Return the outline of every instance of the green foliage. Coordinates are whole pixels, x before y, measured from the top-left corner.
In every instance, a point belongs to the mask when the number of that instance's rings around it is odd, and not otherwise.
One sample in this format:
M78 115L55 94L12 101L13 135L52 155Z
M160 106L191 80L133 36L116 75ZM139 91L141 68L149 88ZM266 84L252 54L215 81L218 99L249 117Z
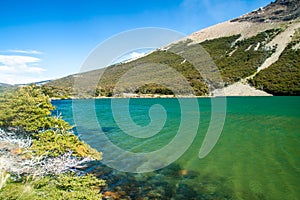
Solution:
M95 96L96 97L100 96L111 97L113 93L112 90L113 89L107 89L99 87L97 87L95 93L94 97Z
M70 130L72 127L66 122L60 118L51 116L51 113L54 109L50 102L49 97L45 96L40 88L33 85L31 86L19 88L13 91L1 94L0 101L0 127L9 128L17 128L23 133L28 132L33 140L30 148L24 159L28 156L56 157L64 154L69 151L73 152L73 155L80 159L88 157L98 160L102 159L102 154L78 139ZM23 181L17 182L12 180L5 185L0 191L0 199L42 200L43 199L91 199L103 199L100 190L100 186L104 186L105 182L91 175L81 176L79 177L75 174L62 174L57 177L39 177L29 181L30 177L23 177Z
M188 90L178 83L174 83L174 77L167 77L164 73L149 69L142 72L151 78L151 83L145 82L144 78L141 74L137 74L133 77L130 77L130 80L126 81L122 86L116 89L115 85L120 79L123 75L131 69L139 66L143 66L149 64L160 64L174 69L187 79L188 83L192 81L197 82L197 86L202 89L194 88L196 95L206 95L208 90L207 87L203 82L203 79L197 70L188 62L183 62L184 60L181 56L171 52L158 50L146 56L132 62L116 65L106 68L102 76L98 86L98 90L96 94L112 95L114 90L114 94L128 93L132 93L136 92L145 93L153 92L156 94L169 94L173 93L178 94L190 94L189 90ZM166 88L158 85L162 80L171 83L174 91L170 91ZM132 79L136 85L141 85L141 88L137 89L132 88ZM86 74L88 80L88 76L93 74Z
M154 84L146 84L143 86L138 88L135 92L135 93L146 94L159 94L168 95L172 95L174 94L173 91L165 87L158 84L152 83Z
M249 81L252 85L259 89L263 90L274 95L300 95L300 49L293 49L293 46L300 42L300 40L297 42L295 41L289 44L283 52L277 61L267 68L259 72L253 79Z
M102 199L102 195L100 192L100 187L105 185L105 181L97 179L96 177L92 175L79 176L69 173L71 174L62 174L57 177L50 177L50 176L38 178L31 180L27 178L20 182L16 182L12 181L7 184L0 192L0 199L7 199L30 200L42 200L46 199L61 200L85 199L87 200Z
M233 47L234 43L241 35L232 35L234 36L227 37L223 37L211 40L207 40L201 43L201 44L209 54L214 61L218 60L221 57L225 56L228 51Z
M74 156L83 157L91 157L100 161L102 154L93 149L88 145L78 139L70 130L72 127L62 119L50 115L54 109L48 97L44 95L39 87L33 86L19 88L11 92L1 94L0 101L0 107L1 111L0 116L0 127L9 128L17 128L19 131L29 133L33 139L32 146L31 148L36 155L51 156L58 156L63 154L68 151L73 151Z
M47 85L42 85L41 87L42 93L50 97L51 98L56 97L54 98L66 99L70 98L70 96L72 93L72 88L70 87L65 87L54 85L53 86Z
M26 87L21 87L15 90L0 94L0 126L5 127L15 127L21 131L25 131L31 133L36 133L39 131L50 129L58 130L62 129L66 130L70 130L72 127L67 123L61 119L50 115L52 110L55 108L51 104L49 98L43 94L39 88L35 86L30 86Z
M76 156L80 158L85 157L90 157L97 160L101 160L103 154L99 152L92 148L88 145L78 139L73 133L67 132L60 132L51 130L47 130L47 131L34 135L34 139L32 144L31 149L35 155L42 156L40 155L55 157L63 154L68 151L72 151L73 152L73 156Z
M205 41L201 44L206 50L210 55L219 69L222 75L223 79L226 84L231 84L238 81L243 78L245 78L256 72L257 68L275 51L275 47L271 48L266 48L265 45L270 41L278 34L280 33L281 29L272 29L260 33L255 36L245 39L237 41L240 35L234 35L234 36L218 38L213 40Z

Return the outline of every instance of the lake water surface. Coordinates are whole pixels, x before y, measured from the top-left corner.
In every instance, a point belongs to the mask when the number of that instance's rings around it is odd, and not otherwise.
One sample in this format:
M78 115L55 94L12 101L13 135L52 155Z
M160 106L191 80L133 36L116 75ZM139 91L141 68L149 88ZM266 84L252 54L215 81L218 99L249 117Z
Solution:
M225 123L220 138L211 152L204 159L199 159L199 151L211 119L211 98L198 98L200 113L193 107L188 109L187 116L191 124L200 116L199 125L196 135L189 147L178 160L163 168L152 172L142 173L127 173L112 169L100 163L94 162L85 170L107 180L108 186L107 190L114 191L119 198L128 199L246 199L300 199L300 97L227 97L227 102ZM64 119L77 127L75 131L84 141L101 151L106 148L107 142L96 137L103 134L115 145L133 153L149 153L160 149L169 144L176 135L180 126L182 113L178 99L129 99L130 119L140 127L147 126L150 122L149 111L150 107L157 104L163 106L165 110L166 121L157 134L146 138L139 138L128 135L126 131L134 132L142 131L128 122L128 127L120 127L116 121L115 117L112 113L111 99L83 100L67 100L57 100L52 102ZM114 110L122 117L124 110L124 99L116 99ZM120 156L113 153L103 157L104 161ZM192 127L185 127L186 134L191 134ZM122 126L126 126L128 120L124 112L124 122ZM146 130L138 134L151 134L151 130ZM153 112L153 117L162 117L160 113ZM92 105L95 112L91 114L90 108L85 105ZM101 127L95 125L94 114ZM190 99L183 99L189 104ZM76 102L76 109L71 108ZM75 121L73 110L76 116Z

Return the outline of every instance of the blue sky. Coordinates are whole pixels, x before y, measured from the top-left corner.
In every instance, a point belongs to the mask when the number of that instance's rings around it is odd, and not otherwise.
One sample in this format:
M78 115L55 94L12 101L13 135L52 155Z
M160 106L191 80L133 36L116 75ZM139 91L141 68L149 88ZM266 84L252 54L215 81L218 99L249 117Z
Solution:
M157 0L1 0L0 6L0 82L8 83L12 84L32 82L56 78L79 72L80 67L91 51L100 43L112 36L121 32L137 28L150 27L158 27L172 29L187 35L198 30L239 16L260 7L267 5L272 0Z

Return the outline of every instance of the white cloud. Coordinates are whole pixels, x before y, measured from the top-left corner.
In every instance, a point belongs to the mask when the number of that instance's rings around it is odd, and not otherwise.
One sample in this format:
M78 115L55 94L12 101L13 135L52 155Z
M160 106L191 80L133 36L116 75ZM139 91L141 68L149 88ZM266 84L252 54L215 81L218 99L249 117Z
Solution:
M24 84L38 82L42 81L47 80L53 79L53 77L35 76L26 75L20 74L17 75L13 74L4 74L0 73L0 81L1 83L14 84Z
M40 61L40 59L35 57L29 56L24 56L8 55L0 55L0 63L4 63L2 64L9 66L20 65L28 63L35 63Z
M45 69L38 66L38 64L41 60L39 58L31 56L9 55L0 55L0 82L2 82L12 84L16 84L34 82L42 79L38 77L40 76L42 72L46 71Z
M16 49L14 50L7 50L6 52L12 53L16 53L29 54L42 54L44 53L36 50L22 50Z
M141 57L145 55L145 53L133 52L131 53L130 54L130 58L128 59L135 59Z
M3 73L8 72L12 72L12 68L11 68L7 66L0 66L0 72L5 72Z
M122 62L129 62L136 59L141 57L145 55L147 54L145 53L149 52L149 50L148 48L146 52L146 49L145 52L136 52L126 53L125 55L121 56L113 61L112 64L114 64Z

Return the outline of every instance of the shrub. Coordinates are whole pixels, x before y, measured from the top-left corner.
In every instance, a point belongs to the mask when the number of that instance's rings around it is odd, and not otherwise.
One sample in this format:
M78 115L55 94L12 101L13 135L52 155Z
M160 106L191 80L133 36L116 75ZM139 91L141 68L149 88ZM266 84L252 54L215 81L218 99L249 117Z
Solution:
M47 130L47 131L37 134L33 137L33 143L32 141L31 151L32 149L34 155L41 156L45 156L56 157L63 154L68 151L69 151L73 152L73 156L79 157L80 158L87 157L91 157L92 159L101 160L102 156L102 154L83 142L78 139L73 133L68 132L64 133L56 131L56 132L52 130Z
M102 195L100 192L100 188L105 185L105 181L97 179L95 176L91 175L77 176L76 174L69 173L65 174L62 174L56 177L54 176L49 176L32 179L30 178L26 178L19 182L8 182L6 186L0 192L0 199L7 199L30 200L42 200L46 199L65 200L81 199L92 200L97 200L102 199Z
M22 173L20 178L12 179L3 187L4 183L1 182L0 195L0 199L13 199L30 200L53 199L101 199L100 186L104 186L105 182L91 175L79 176L76 174L65 173L57 176L53 176L55 173L50 172L46 169L47 176L42 176L37 173L37 177L28 176L30 170L34 169L38 171L33 162L39 163L48 161L54 158L62 157L68 155L72 152L72 158L76 158L76 162L85 161L86 158L92 158L89 160L101 160L102 154L80 140L70 131L72 127L66 122L63 119L51 116L51 112L55 109L51 104L49 97L44 95L39 87L33 86L21 87L15 90L0 95L0 128L17 130L16 137L29 136L29 147L21 149L17 146L18 151L12 157L16 163L26 168L26 173ZM1 162L9 162L13 164L8 156L4 156ZM5 169L13 175L13 170ZM1 136L5 136L4 132L0 132ZM19 138L12 137L13 141ZM0 175L4 175L3 170Z
M65 130L67 131L73 128L69 124L60 118L55 117L51 116L51 111L55 109L51 104L50 99L42 93L41 89L33 85L26 87L20 87L15 90L4 93L0 95L0 126L5 128L9 128L13 127L21 132L36 133L45 130L49 129L58 130Z

